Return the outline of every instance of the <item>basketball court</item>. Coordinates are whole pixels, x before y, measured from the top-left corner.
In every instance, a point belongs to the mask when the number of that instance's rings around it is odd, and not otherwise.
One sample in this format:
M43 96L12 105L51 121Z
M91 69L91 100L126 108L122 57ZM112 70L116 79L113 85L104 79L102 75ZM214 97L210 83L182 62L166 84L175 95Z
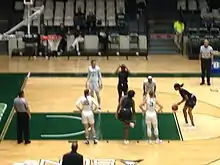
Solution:
M157 83L157 96L158 100L164 107L164 114L161 115L161 133L164 140L163 143L158 145L154 144L150 145L144 140L136 140L135 136L129 145L124 145L122 140L114 137L116 133L115 127L120 125L108 123L108 127L114 127L114 129L106 128L101 127L102 132L108 129L113 132L108 132L108 138L112 136L112 140L107 141L105 137L96 147L92 144L88 146L80 141L79 152L89 159L126 159L130 160L141 159L145 160L139 164L185 165L191 165L219 164L220 152L219 146L220 140L220 109L219 94L215 89L219 89L220 81L217 77L212 79L213 87L203 86L199 86L200 77L176 77L176 75L181 73L184 75L190 73L194 74L199 72L200 67L198 61L189 61L183 57L178 55L170 56L161 56L150 56L148 62L142 58L130 58L127 60L122 57L111 57L108 61L104 58L97 58L97 62L103 73L113 73L119 65L123 63L129 68L132 73L137 73L137 77L133 77L129 78L129 87L136 91L135 101L138 113L141 113L138 107L142 100L142 84L145 77L138 77L139 73L146 74L155 73L163 75L155 78ZM29 61L25 58L14 58L10 60L6 57L0 57L0 72L22 72L26 73L31 72L30 76L26 82L24 89L31 109L33 122L35 122L32 132L37 132L39 127L43 127L42 123L43 119L39 119L39 114L52 115L56 114L63 118L68 118L76 110L75 105L77 98L81 96L85 86L86 77L83 77L80 73L86 73L90 62L84 59L74 58L69 61L63 58L47 61L42 59L38 59L34 61ZM68 142L71 138L56 137L50 138L43 136L37 140L33 140L29 146L17 145L15 140L6 140L12 138L14 129L13 126L14 120L12 120L6 133L5 140L0 145L0 161L5 165L11 165L15 162L22 162L26 160L35 160L46 159L58 162L62 155L70 150L70 145ZM197 96L198 102L194 112L196 128L192 129L184 125L181 109L177 112L176 117L171 111L171 105L177 102L181 99L177 92L173 90L173 84L177 82L184 83L184 87ZM103 77L103 89L101 93L102 103L102 111L101 116L97 115L97 121L101 120L100 124L105 126L106 121L110 121L114 122L113 118L108 120L108 114L112 115L115 113L117 105L117 92L116 87L117 81L117 77ZM71 130L66 128L71 126L69 119L61 119L66 124L64 128L55 122L61 122L61 120L50 121L50 128L41 128L41 131L47 129L47 132L55 134L57 129L64 134ZM61 74L67 74L69 73L79 73L80 77L61 76ZM139 133L145 134L140 123ZM38 72L52 73L50 75L43 75ZM170 124L171 120L175 120L174 125ZM79 124L78 132L82 131ZM163 76L168 73L170 76ZM81 138L83 138L83 134L80 134ZM74 121L73 125L78 121ZM43 135L40 131L39 135ZM118 162L115 164L122 164Z

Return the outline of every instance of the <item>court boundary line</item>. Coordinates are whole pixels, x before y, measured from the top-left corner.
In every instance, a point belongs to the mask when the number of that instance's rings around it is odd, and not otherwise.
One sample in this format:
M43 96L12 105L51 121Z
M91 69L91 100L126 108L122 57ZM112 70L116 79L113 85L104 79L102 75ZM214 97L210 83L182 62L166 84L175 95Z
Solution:
M15 113L14 111L14 107L12 107L12 108L9 115L3 128L2 132L0 136L0 143L3 141L6 134L13 118ZM31 74L31 72L30 73L29 71L27 75L23 81L23 83L20 90L23 90L25 88L27 81Z
M179 135L181 141L184 141L181 129L179 123L176 113L173 113L173 115L176 125Z
M210 165L219 161L220 160L220 156L219 158L217 158L203 165Z

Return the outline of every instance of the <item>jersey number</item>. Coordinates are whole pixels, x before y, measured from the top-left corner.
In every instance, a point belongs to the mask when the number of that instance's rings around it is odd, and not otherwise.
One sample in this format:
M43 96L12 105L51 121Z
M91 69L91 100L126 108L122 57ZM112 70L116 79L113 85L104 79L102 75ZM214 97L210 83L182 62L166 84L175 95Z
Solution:
M89 101L87 100L82 103L85 105L89 105Z
M154 103L152 102L150 102L149 106L152 107L154 106Z
M95 73L92 72L91 75L93 78L95 75Z

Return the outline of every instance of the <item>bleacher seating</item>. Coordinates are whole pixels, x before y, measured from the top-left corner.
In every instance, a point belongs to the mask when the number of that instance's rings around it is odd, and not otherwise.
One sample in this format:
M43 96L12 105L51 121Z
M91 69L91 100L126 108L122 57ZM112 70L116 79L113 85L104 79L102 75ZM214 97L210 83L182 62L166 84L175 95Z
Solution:
M99 41L97 34L99 33L100 29L108 29L109 37L109 50L116 52L129 52L130 49L132 54L132 52L146 52L147 48L147 39L145 31L143 30L143 32L138 34L138 28L134 30L133 26L128 26L129 22L125 22L125 23L122 27L123 18L126 19L125 6L125 0L69 0L65 1L49 0L36 0L34 3L34 7L44 5L44 13L41 19L36 19L32 21L32 29L35 29L34 34L42 30L41 29L37 31L38 27L43 27L42 34L45 35L45 29L47 34L54 34L58 33L60 24L64 23L65 31L69 32L66 33L67 45L66 51L72 51L70 47L73 42L75 38L74 33L77 25L82 24L83 34L85 35L84 39L84 43L80 44L81 50L83 53L83 50L87 53L91 51L97 53L98 49L100 48ZM90 13L94 13L96 20L96 26L94 31L91 31L91 28L87 27L90 23L86 22L87 17ZM22 43L24 45L22 39L18 39L15 41L10 41L9 46L10 53L13 49L20 49ZM26 19L28 10L26 6L24 9L23 18ZM131 23L137 27L138 27L137 22L136 20ZM78 13L79 8L83 14L82 18ZM131 37L130 34L132 32L135 37ZM124 18L119 16L124 15ZM123 28L128 28L124 31ZM145 24L144 20L142 24ZM107 28L101 28L103 27L109 27ZM143 27L141 29L146 29Z
M84 15L86 16L91 12L95 14L96 16L96 20L102 21L101 22L101 26L105 26L107 25L111 27L115 27L116 25L116 15L122 8L125 13L125 4L124 0L117 0L119 1L111 0L90 0L86 1L82 0L69 0L65 3L64 3L60 1L55 2L51 0L45 0L45 5L44 22L46 26L59 26L62 22L66 26L73 26L74 24L74 15L78 10L78 8L81 8L81 11L86 14ZM43 0L38 0L36 1L36 5L40 6L43 2ZM24 14L24 18L28 17L27 16L27 9L25 9ZM34 25L37 26L36 22Z
M220 30L219 32L220 24L220 10L218 9L212 9L210 12L210 8L206 0L179 0L177 3L177 9L181 11L184 18L184 21L186 25L186 31L185 35L187 39L187 43L186 47L188 49L186 50L188 54L190 59L198 59L199 55L199 48L205 39L209 39L210 43L214 50L219 51L220 51Z

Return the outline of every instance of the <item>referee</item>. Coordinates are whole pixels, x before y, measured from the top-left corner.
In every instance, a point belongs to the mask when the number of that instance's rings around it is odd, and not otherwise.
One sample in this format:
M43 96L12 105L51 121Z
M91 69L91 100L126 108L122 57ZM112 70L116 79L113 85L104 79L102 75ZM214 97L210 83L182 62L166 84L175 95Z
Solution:
M211 85L210 80L211 72L211 68L213 60L213 49L209 44L209 42L206 38L204 41L204 46L203 44L200 48L200 54L199 58L201 62L201 73L202 71L201 76L202 80L200 84L200 85L204 85L205 83L205 75L207 78L207 84L210 86Z
M29 121L31 118L30 110L27 102L24 97L24 91L20 91L22 92L19 92L18 97L14 99L14 108L16 112L17 116L17 143L19 144L23 143L23 137L24 135L25 144L27 144L31 143L29 139Z

